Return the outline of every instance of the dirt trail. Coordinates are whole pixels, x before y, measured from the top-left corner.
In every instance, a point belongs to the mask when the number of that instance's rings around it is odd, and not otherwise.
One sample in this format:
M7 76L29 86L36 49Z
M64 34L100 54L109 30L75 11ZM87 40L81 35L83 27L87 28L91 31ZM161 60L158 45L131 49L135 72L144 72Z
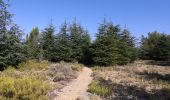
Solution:
M69 83L66 87L65 86L54 100L77 100L75 99L79 98L83 100L89 100L87 94L88 85L89 85L92 79L91 74L92 74L92 70L90 68L84 67L83 70L78 77L78 78Z

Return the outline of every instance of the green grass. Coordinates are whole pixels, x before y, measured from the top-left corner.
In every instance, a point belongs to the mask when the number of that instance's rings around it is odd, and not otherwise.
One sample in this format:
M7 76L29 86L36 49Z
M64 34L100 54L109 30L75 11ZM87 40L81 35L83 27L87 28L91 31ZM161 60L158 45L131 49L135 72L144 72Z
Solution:
M96 81L92 81L92 82L89 86L88 92L99 95L103 97L107 97L111 96L112 92L112 90L109 86L100 84L100 83Z

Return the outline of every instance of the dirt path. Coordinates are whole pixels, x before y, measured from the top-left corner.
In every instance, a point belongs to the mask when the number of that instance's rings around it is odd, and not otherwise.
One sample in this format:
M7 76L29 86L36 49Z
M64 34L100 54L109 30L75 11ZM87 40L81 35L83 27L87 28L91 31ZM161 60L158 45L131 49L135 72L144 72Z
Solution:
M63 88L59 94L55 99L56 100L76 100L77 98L81 98L83 100L88 100L87 92L86 92L88 88L88 86L90 83L92 79L92 77L90 76L92 72L92 70L90 68L84 67L83 70L78 77L78 78L69 83L69 85Z

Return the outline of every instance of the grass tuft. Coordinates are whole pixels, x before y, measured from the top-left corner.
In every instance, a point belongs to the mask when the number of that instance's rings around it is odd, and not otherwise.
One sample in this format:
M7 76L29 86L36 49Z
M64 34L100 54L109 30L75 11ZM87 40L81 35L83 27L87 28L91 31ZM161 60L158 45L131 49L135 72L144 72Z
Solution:
M112 93L112 91L110 87L106 85L102 84L100 84L100 83L96 81L92 81L92 82L89 86L88 92L99 95L103 97L107 97L111 95Z

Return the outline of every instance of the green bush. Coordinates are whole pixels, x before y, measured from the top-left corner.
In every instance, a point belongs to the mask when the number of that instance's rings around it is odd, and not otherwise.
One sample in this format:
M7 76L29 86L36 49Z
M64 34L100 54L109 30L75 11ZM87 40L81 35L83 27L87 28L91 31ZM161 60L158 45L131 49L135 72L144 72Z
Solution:
M28 61L21 63L18 65L18 68L23 71L26 70L31 70L32 69L39 70L48 68L49 62L45 60L40 62L36 60L28 60Z
M48 90L52 89L51 88L50 84L49 84L37 79L36 77L29 76L25 76L19 79L6 76L2 76L1 78L0 76L0 100L47 100L46 93L47 95Z
M99 95L103 97L106 97L111 96L112 92L111 88L109 86L101 84L100 83L96 81L92 81L92 82L89 86L88 92L93 93Z

